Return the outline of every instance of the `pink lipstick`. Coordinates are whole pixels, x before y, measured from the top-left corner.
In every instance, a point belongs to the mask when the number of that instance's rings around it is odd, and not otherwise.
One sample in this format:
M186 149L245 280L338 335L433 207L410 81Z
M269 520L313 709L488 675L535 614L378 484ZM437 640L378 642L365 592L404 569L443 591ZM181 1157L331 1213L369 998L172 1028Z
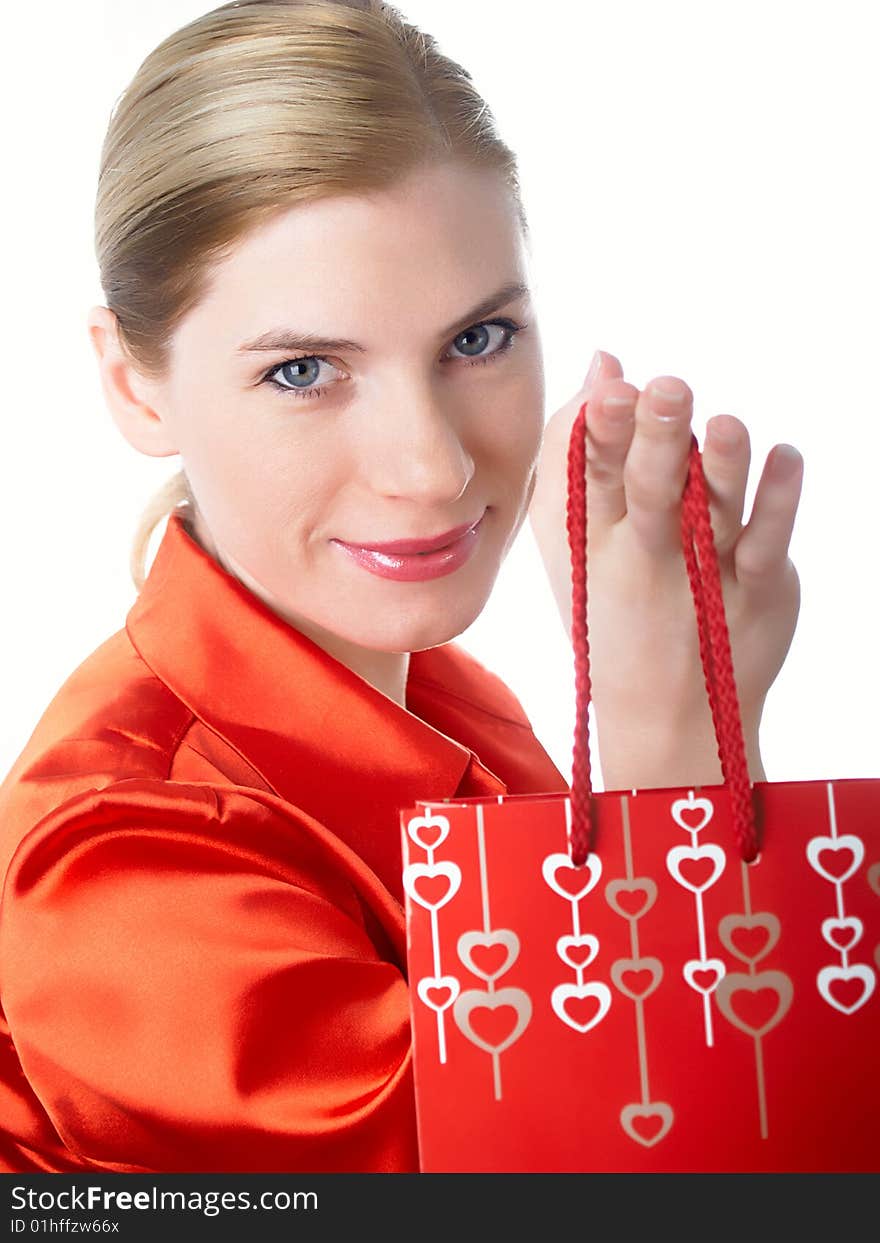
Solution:
M378 576L403 581L423 581L452 573L466 563L476 546L485 514L485 509L479 520L429 539L400 540L363 546L336 540L331 541L342 549L358 564Z

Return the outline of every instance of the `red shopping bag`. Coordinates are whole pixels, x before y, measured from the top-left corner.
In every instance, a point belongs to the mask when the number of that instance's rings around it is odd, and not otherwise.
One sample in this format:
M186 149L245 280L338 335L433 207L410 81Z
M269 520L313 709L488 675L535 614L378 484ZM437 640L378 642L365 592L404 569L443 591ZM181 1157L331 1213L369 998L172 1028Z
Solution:
M737 1172L878 1171L880 1163L880 779L750 783L701 459L694 436L682 512L682 541L697 617L701 653L724 780L722 785L592 793L586 716L590 693L586 619L585 405L573 426L569 450L568 530L573 568L573 634L577 706L571 794L501 796L418 804L400 812L420 1164L425 1172Z

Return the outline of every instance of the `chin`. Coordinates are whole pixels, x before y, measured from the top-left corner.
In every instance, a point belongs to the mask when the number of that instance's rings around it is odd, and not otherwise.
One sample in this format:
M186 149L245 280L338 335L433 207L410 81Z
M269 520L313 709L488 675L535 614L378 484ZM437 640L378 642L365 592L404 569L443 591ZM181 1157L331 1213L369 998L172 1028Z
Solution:
M424 618L413 616L400 616L393 627L388 625L381 630L354 640L365 647L388 652L409 652L425 650L442 645L458 637L477 619L485 604L485 599L467 604L460 599L450 601L449 607L440 612L436 607L428 612Z

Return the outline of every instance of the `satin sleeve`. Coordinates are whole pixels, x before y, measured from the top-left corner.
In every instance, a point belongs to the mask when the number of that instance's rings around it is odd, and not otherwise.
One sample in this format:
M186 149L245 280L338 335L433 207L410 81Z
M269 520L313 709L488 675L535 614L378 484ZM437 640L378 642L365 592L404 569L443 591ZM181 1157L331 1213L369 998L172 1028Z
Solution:
M24 1072L68 1149L90 1167L127 1171L402 1172L418 1170L407 984L399 966L382 956L367 931L356 855L338 852L333 835L282 800L238 787L132 778L76 797L40 822L21 843L9 869L0 916L0 989L9 1026Z

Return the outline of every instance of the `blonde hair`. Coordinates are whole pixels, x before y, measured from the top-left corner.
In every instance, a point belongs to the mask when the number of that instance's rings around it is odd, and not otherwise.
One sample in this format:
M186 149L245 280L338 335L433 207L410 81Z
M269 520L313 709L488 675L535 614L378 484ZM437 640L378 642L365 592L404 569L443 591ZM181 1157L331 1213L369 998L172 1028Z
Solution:
M464 68L443 54L434 38L411 25L385 0L237 0L214 9L171 34L148 55L114 107L102 150L95 213L95 247L106 305L115 314L122 350L144 376L158 380L166 376L171 342L177 324L206 292L213 265L225 258L245 234L292 206L337 194L385 189L425 161L452 160L499 173L506 179L526 240L528 227L522 203L515 156L499 135L491 112ZM141 591L150 536L160 521L182 503L191 514L197 504L182 469L152 498L139 520L129 560L135 588Z

